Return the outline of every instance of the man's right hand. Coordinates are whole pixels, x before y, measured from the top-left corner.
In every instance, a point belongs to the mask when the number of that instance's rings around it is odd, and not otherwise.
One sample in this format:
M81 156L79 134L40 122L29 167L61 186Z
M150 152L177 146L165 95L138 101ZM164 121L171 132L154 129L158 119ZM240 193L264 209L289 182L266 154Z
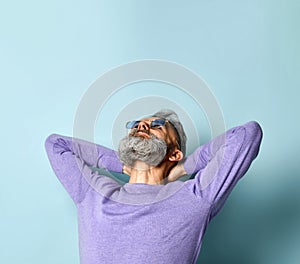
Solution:
M123 165L122 173L126 174L130 176L131 174L131 167L129 167L125 165Z
M175 167L174 166L171 170L167 178L168 181L171 182L175 181L181 177L187 174L184 168L183 163L181 163L177 164Z

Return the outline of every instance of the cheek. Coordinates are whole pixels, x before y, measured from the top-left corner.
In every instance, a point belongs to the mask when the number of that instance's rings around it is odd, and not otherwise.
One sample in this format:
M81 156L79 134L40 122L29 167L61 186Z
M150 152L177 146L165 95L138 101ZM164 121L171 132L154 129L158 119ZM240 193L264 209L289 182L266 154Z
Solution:
M168 135L166 135L165 139L164 139L167 144L168 145L172 145L173 143L172 138Z
M154 130L150 132L152 133L152 134L158 138L161 139L165 140L164 133L163 135L162 131Z
M149 132L158 138L162 140L164 140L168 145L168 138L166 134L165 135L164 131L160 130L153 130Z

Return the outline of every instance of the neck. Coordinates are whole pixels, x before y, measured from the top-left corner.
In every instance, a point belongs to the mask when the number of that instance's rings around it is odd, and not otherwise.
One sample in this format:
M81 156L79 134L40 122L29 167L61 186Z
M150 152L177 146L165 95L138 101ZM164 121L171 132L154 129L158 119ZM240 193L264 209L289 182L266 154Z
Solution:
M169 169L167 164L165 163L161 164L160 166L154 167L140 161L136 161L130 172L130 178L129 183L142 183L156 185L162 184L166 184L166 180L165 178L167 174Z

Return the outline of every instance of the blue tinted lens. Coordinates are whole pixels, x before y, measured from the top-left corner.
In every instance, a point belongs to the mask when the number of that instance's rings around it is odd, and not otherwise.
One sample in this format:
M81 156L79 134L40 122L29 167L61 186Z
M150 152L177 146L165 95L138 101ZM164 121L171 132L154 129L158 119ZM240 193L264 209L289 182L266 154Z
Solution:
M151 128L155 127L164 126L166 122L164 119L155 119L157 120L153 120L151 123Z
M130 121L126 123L126 128L129 129L137 128L140 121Z

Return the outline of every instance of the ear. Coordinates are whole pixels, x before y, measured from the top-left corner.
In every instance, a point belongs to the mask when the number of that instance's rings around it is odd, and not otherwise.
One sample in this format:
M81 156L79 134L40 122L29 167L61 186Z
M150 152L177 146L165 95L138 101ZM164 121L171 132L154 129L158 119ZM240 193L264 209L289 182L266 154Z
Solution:
M176 149L171 152L168 159L170 160L168 161L176 162L182 160L183 156L183 154L180 150L176 148Z

